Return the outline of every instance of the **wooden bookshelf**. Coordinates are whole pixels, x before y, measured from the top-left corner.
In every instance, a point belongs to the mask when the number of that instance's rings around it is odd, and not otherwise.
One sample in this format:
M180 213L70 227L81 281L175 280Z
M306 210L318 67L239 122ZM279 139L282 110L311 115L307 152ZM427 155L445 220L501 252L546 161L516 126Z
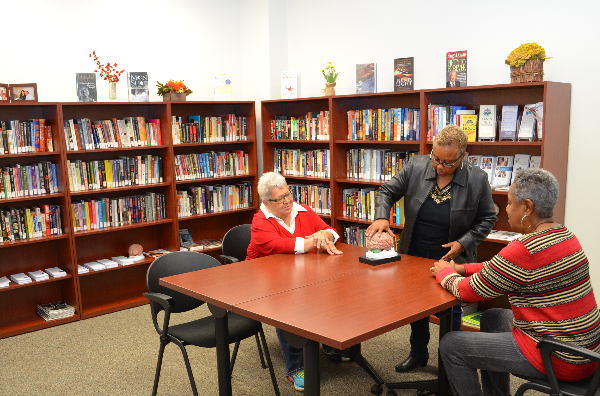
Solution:
M135 243L142 245L145 251L160 249L179 251L179 227L188 227L196 240L208 238L221 239L228 230L238 224L250 223L257 206L256 118L254 102L152 102L74 103L30 103L0 104L0 120L15 120L26 121L33 118L44 118L52 127L54 152L47 152L0 155L0 167L15 163L28 164L38 161L50 161L57 164L59 193L0 200L0 208L13 207L29 207L41 204L60 205L63 230L62 235L0 243L3 265L0 269L0 277L58 266L67 272L67 277L22 285L11 283L8 288L0 289L0 308L4 313L0 323L0 338L2 338L146 304L147 300L141 294L146 291L146 272L153 259L145 259L131 265L78 275L76 267L90 261L128 254L128 247ZM160 118L163 144L156 146L67 151L63 126L64 120L82 118L98 120L141 116L147 120ZM69 191L67 160L92 161L139 155L161 156L163 169L163 181L159 183L81 191ZM148 192L165 194L166 218L153 221L93 230L74 232L70 203L83 199L112 198L144 194ZM253 206L247 209L223 212L177 219L177 189L198 184L234 184L249 180L252 184ZM180 116L187 122L189 115L218 116L225 114L234 114L247 117L247 140L233 142L173 144L171 124L172 116ZM242 150L248 154L250 162L249 175L180 181L175 179L174 155L210 151L227 151ZM47 322L36 313L36 304L63 300L76 307L76 315L69 318ZM220 249L209 249L205 252L218 258Z

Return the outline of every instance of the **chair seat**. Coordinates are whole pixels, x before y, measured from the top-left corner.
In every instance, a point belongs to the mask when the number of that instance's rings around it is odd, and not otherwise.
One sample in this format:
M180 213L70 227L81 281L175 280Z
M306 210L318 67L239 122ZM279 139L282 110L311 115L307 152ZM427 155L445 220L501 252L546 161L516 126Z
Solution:
M558 381L559 389L566 395L582 395L590 388L590 384L592 380L592 375L586 379L581 381L575 382ZM529 382L534 383L545 386L550 390L550 384L548 380L536 377L530 377L522 375L518 375L512 374ZM596 391L595 395L600 396L600 389Z
M185 344L193 345L206 348L216 348L216 343L214 319L211 315L197 320L169 327L169 335L181 340L185 340ZM253 336L258 333L261 328L261 323L251 319L230 312L228 315L229 339L229 343L234 343Z

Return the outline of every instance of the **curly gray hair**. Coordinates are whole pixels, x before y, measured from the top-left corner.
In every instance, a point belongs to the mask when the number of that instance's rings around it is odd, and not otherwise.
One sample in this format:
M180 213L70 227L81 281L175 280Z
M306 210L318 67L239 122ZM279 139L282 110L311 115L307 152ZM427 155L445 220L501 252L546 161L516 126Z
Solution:
M259 196L261 200L266 201L271 198L271 188L274 187L284 188L287 186L286 179L280 174L276 172L265 172L259 179L257 189Z
M517 170L515 176L513 193L518 203L522 202L525 199L530 199L534 205L534 210L540 218L547 218L553 216L553 210L558 200L559 190L559 184L554 175L546 170L538 168L533 169L525 169Z

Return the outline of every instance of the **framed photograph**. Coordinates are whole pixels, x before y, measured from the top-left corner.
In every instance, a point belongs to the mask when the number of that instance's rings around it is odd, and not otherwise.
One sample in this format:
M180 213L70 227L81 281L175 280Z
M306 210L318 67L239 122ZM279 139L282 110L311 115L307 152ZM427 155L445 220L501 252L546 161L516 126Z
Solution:
M36 83L30 83L26 84L10 84L9 89L10 87L10 93L11 101L27 101L38 102L37 85Z
M10 85L6 84L0 83L0 101L10 101L9 86Z

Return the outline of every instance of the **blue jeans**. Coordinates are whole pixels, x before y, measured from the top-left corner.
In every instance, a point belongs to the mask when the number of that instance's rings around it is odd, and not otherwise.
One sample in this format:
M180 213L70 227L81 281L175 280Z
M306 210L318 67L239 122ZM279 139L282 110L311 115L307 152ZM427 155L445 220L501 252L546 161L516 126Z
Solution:
M429 317L426 317L411 323L411 330L410 341L411 347L410 356L417 358L428 358L428 343L430 339L429 322ZM442 258L448 251L429 251L410 247L408 253L409 255L438 260ZM461 318L462 312L461 305L459 303L453 307L453 312L452 331L461 331Z
M520 349L513 336L511 330L513 326L513 315L510 309L491 309L484 312L481 318L481 332L457 332L447 333L440 342L440 354L452 388L454 396L510 396L510 373L539 378L546 378L543 374L531 365ZM479 379L478 370L481 370L481 384Z
M291 376L296 373L303 370L303 348L296 348L290 345L283 335L283 333L280 329L276 328L276 332L284 360L285 366L285 372L286 376ZM323 350L328 353L334 350L334 348L323 344Z

